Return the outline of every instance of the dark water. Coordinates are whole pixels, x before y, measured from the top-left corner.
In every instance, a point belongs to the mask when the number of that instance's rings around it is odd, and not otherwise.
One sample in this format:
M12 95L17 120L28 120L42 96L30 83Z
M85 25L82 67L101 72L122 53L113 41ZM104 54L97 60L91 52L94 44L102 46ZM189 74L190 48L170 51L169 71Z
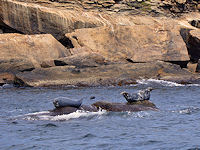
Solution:
M4 150L9 149L57 149L61 150L63 149L84 150L89 149L93 150L98 149L103 150L118 149L123 150L136 149L153 150L158 149L175 150L200 149L200 85L183 86L167 82L150 81L152 80L133 86L119 87L110 87L62 89L36 89L32 88L20 89L0 89L0 149ZM123 102L125 101L119 93L125 90L130 92L138 90L150 86L155 88L151 95L151 99L161 110L157 112L149 111L131 113L129 112L118 113L114 112L76 112L71 114L52 117L43 115L39 117L31 117L32 114L39 114L47 110L53 109L52 100L57 97L62 96L78 98L84 97L84 104L90 104L98 100L106 100L114 102ZM97 98L90 101L90 96L94 96Z

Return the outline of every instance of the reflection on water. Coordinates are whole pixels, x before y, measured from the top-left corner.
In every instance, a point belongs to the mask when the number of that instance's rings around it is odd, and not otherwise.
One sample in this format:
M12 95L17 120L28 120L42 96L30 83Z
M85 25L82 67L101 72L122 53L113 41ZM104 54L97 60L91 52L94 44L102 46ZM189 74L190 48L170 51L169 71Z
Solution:
M78 149L125 149L146 149L150 150L159 149L186 149L195 150L200 148L200 135L199 124L200 116L199 85L195 84L191 85L183 85L171 82L154 80L140 80L137 85L120 87L107 87L85 88L75 88L71 89L67 88L58 89L38 88L30 88L20 89L16 88L0 89L1 100L0 111L0 149ZM151 99L157 106L160 110L155 112L153 111L131 112L105 112L107 111L91 112L79 111L66 115L54 116L50 116L48 110L53 109L52 100L57 97L64 96L77 99L84 98L83 103L89 105L99 100L105 100L113 102L124 102L125 100L119 93L125 90L128 92L133 92L151 86L155 89L151 95ZM96 99L90 99L92 95Z

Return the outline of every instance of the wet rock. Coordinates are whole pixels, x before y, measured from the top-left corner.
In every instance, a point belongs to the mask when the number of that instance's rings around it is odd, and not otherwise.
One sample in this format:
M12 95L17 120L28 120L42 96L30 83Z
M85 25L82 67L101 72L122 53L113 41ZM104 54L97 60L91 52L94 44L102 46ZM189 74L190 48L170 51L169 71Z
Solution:
M97 98L95 96L91 96L90 98L91 100Z
M153 110L155 111L159 109L151 102L149 101L144 100L146 101L140 101L137 103L125 104L127 103L113 103L105 101L101 101L95 102L95 103L91 105L95 107L98 109L103 109L109 111L118 112L122 112L126 111L135 112L140 111Z
M92 112L96 112L103 109L103 110L115 112L132 112L145 111L150 110L157 111L158 109L155 104L150 101L144 100L146 101L140 101L133 103L113 103L105 101L99 101L94 103L90 106L86 105L82 105L82 106L78 108L72 107L66 107L56 108L52 110L50 110L50 115L53 116L59 115L68 114L75 112L78 110L80 110Z
M178 65L173 64L164 62L152 62L150 63L137 63L115 64L103 65L96 67L77 68L74 66L60 66L48 68L37 68L32 71L28 72L18 73L16 76L23 81L28 85L33 86L61 86L65 85L78 86L97 86L104 85L102 86L112 85L116 85L131 84L136 83L136 79L147 78L163 78L166 76L170 77L170 79L175 79L177 80L176 76L183 77L194 78L192 73L188 72L188 71L183 69Z
M99 110L97 108L92 106L86 105L82 105L82 106L78 108L72 107L64 107L56 108L52 110L50 110L50 115L53 116L61 115L65 114L69 114L77 111L78 110L87 111L92 112L96 112Z
M0 72L12 72L14 73L19 72L30 71L38 67L41 67L42 62L51 60L70 55L69 51L50 35L49 34L41 35L32 35L10 34L3 34L1 35L0 36L0 50L1 48L0 55Z

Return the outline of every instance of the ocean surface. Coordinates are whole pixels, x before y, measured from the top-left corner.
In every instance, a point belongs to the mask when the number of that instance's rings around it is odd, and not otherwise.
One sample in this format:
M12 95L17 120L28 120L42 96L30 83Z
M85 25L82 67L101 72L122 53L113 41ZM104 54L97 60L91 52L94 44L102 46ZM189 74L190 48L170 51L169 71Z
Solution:
M65 87L57 89L51 88L0 88L0 150L27 150L31 149L54 150L138 150L200 150L200 85L196 84L190 85L183 85L165 81L151 80L141 80L135 85L115 87L77 88L79 87L69 88ZM120 94L121 91L135 92L150 86L154 88L151 94L151 101L155 103L160 110L155 112L153 111L131 112L108 112L104 111L94 112L75 112L68 115L53 116L43 115L38 115L46 112L54 108L52 102L54 98L62 96L77 99L84 98L84 104L91 104L99 100L106 100L112 102L125 102L125 100ZM95 96L95 99L90 99L91 96ZM40 117L32 117L37 115Z

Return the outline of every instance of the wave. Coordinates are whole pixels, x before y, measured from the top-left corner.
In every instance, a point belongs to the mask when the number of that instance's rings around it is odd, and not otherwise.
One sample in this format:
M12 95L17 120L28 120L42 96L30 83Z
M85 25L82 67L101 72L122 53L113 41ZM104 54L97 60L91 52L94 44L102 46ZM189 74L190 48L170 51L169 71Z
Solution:
M49 111L44 111L32 113L24 114L26 115L21 115L14 117L12 117L12 120L20 120L18 119L27 120L31 120L31 121L35 120L52 121L65 121L73 119L88 118L98 117L100 118L104 115L108 117L114 117L131 118L129 117L138 118L142 118L151 117L151 113L147 112L148 111L132 112L127 111L125 112L108 112L105 110L100 110L97 112L91 112L80 110L76 110L78 111L68 114L59 115L55 116L51 116Z
M107 113L107 111L101 110L97 112L89 112L80 110L76 110L78 111L68 114L53 116L49 115L50 113L49 111L45 111L33 113L30 113L20 117L22 117L22 119L27 120L41 120L58 121L66 121L72 119L82 118L87 117L100 116Z
M146 111L141 111L139 112L128 112L128 115L135 118L142 118L151 117L151 113L150 113Z
M173 112L181 114L191 114L196 113L200 111L200 108L198 107L187 107L189 108L185 108L180 110L172 111Z
M154 79L140 79L142 80L137 80L137 83L140 84L146 85L151 84L158 84L164 86L174 87L187 86L200 86L200 84L180 84L175 82L162 80Z

